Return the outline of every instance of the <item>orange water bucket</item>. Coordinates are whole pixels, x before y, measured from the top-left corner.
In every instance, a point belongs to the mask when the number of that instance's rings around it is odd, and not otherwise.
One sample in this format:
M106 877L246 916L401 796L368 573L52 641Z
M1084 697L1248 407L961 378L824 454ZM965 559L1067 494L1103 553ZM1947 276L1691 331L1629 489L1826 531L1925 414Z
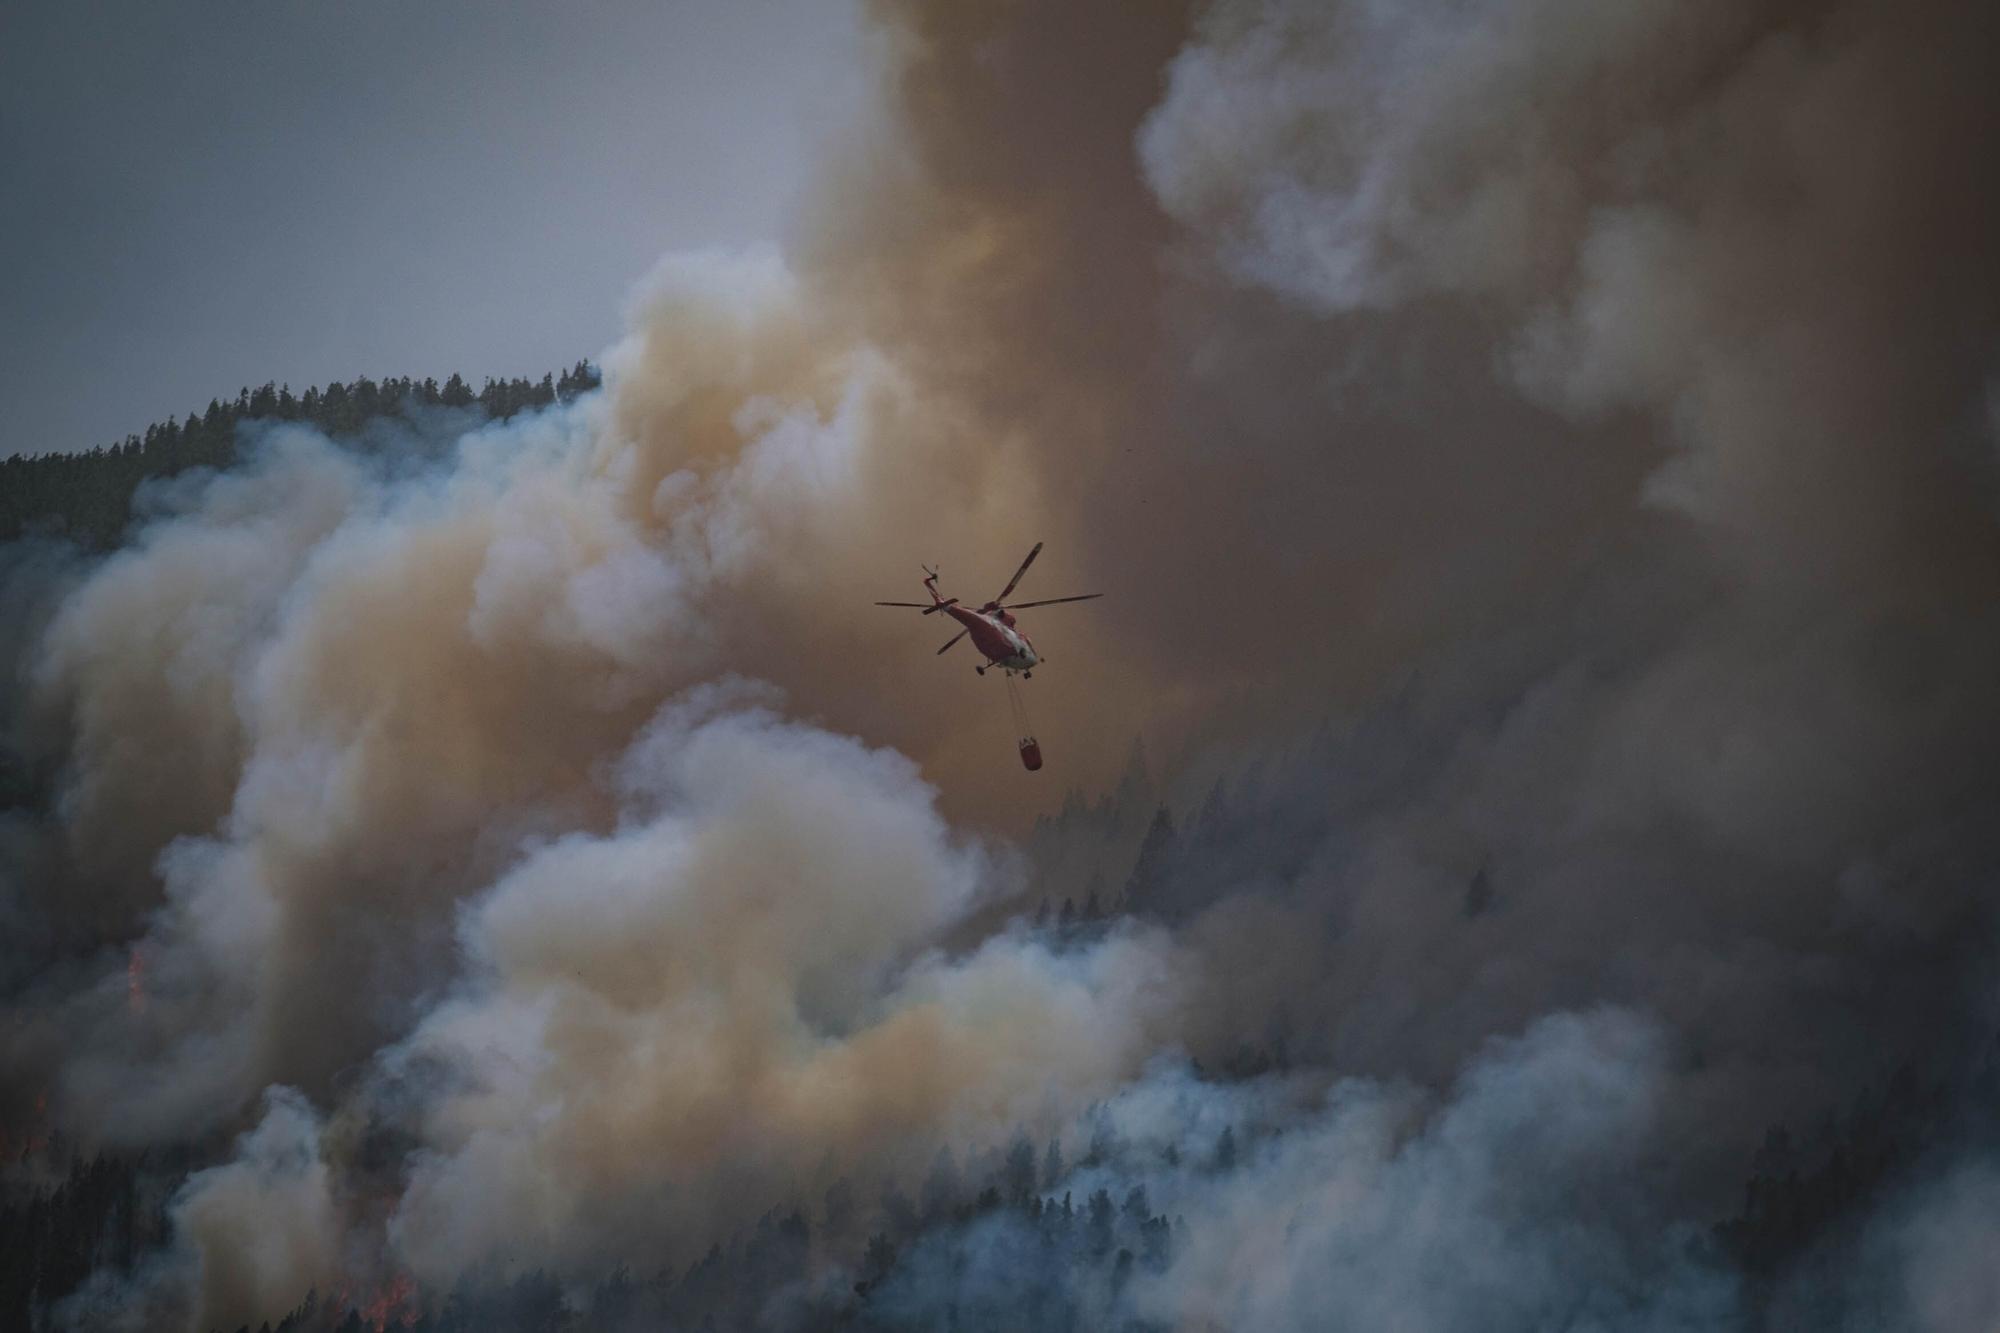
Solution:
M1032 736L1021 740L1019 744L1020 755L1025 769L1032 772L1042 768L1042 754L1038 743Z

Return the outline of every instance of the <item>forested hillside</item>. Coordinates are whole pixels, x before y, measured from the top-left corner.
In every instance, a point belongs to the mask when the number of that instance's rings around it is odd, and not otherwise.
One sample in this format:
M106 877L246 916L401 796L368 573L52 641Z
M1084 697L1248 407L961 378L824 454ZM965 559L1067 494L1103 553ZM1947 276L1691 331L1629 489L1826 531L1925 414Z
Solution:
M559 375L544 375L540 380L488 378L477 392L456 372L441 385L435 379L391 378L377 381L364 377L294 394L288 385L244 386L233 400L212 399L205 409L153 425L114 444L85 451L16 455L0 461L0 542L31 534L63 538L100 551L116 544L130 517L133 495L142 482L197 467L226 468L236 460L241 424L255 422L301 422L334 436L352 435L378 419L407 419L432 410L460 410L496 420L572 398L600 384L600 373L582 360Z
M1323 1051L1293 1049L1284 1027L1251 1033L1207 1062L1189 1058L1174 1095L1232 1111L1196 1137L1157 1135L1142 1104L1098 1106L1070 1136L1035 1139L1020 1131L1004 1148L941 1150L920 1178L865 1193L840 1174L764 1200L757 1223L694 1254L661 1243L652 1264L481 1272L446 1290L426 1290L405 1273L382 1271L369 1283L316 1292L262 1328L294 1332L563 1333L653 1330L1153 1330L1171 1325L1135 1313L1129 1292L1161 1281L1202 1232L1232 1224L1217 1210L1263 1210L1273 1164L1311 1131L1271 1116L1272 1107L1309 1105L1328 1088ZM1322 727L1300 745L1276 747L1217 780L1196 807L1175 809L1137 745L1118 785L1092 801L1076 791L1027 840L1036 885L1006 927L1058 957L1082 957L1112 934L1191 918L1225 901L1230 884L1276 880L1339 844L1339 830L1403 787L1406 774L1365 763L1374 754L1422 755L1436 747L1422 724L1394 706L1357 728ZM1774 1125L1754 1158L1741 1163L1741 1204L1687 1242L1695 1261L1739 1288L1778 1327L1816 1287L1782 1286L1798 1262L1847 1252L1870 1209L1930 1168L1929 1146L1992 1133L1990 1124L1968 1124L1964 1108L1992 1106L1998 1060L1919 1074L1908 1065L1807 1125ZM0 1327L83 1327L145 1286L145 1264L175 1248L174 1208L221 1145L136 1157L84 1156L33 1124L0 1145ZM1468 928L1510 909L1508 879L1483 863L1467 877L1460 911ZM1355 785L1351 775L1365 767L1380 785Z

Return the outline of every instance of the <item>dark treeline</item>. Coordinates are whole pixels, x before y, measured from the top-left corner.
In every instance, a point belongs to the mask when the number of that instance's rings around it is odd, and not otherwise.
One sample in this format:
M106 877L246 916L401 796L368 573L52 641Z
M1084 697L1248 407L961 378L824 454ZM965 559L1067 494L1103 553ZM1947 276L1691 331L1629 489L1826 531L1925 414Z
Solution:
M1406 721L1393 711L1387 718L1370 718L1347 735L1324 723L1295 746L1266 755L1236 773L1215 779L1200 802L1178 812L1158 791L1142 747L1136 744L1116 788L1091 802L1073 789L1056 814L1038 819L1027 845L1045 891L1033 904L1033 923L1053 929L1060 938L1091 939L1121 916L1182 924L1233 893L1289 882L1312 857L1340 853L1343 829L1400 792L1393 758L1421 753L1427 740L1415 732L1395 734ZM1471 917L1493 906L1491 872L1483 867L1468 880L1464 911ZM1357 754L1392 756L1388 764L1371 760L1372 787L1356 788L1349 777Z
M0 542L34 534L66 539L91 550L115 547L131 517L133 495L143 482L199 467L226 468L236 461L242 422L301 422L333 436L353 435L373 421L411 417L426 410L457 409L494 421L570 399L599 385L600 372L586 361L574 367L539 379L487 379L477 392L457 373L440 385L435 379L391 378L377 381L364 377L294 394L286 384L242 388L233 400L212 399L207 409L152 425L118 443L84 452L15 456L0 460Z
M1325 721L1296 744L1272 750L1236 772L1215 779L1201 800L1177 811L1159 790L1142 747L1136 743L1118 785L1092 802L1073 789L1056 814L1039 819L1027 843L1046 892L1036 905L1038 919L1065 926L1125 915L1182 924L1231 893L1291 882L1313 858L1340 854L1344 829L1401 798L1437 742L1414 724L1401 706L1392 706L1344 731ZM1476 915L1492 905L1491 873L1483 869L1467 880L1466 915Z
M662 1254L647 1270L589 1274L542 1271L471 1274L449 1291L424 1291L401 1276L319 1293L247 1333L359 1333L399 1328L425 1333L766 1329L776 1333L1113 1329L1149 1333L1119 1298L1132 1280L1168 1270L1185 1238L1208 1219L1157 1212L1144 1187L1150 1173L1188 1172L1225 1179L1255 1159L1261 1137L1285 1131L1245 1123L1225 1128L1213 1143L1153 1160L1093 1116L1088 1146L1069 1161L1060 1142L1017 1137L1003 1150L939 1155L913 1193L893 1186L870 1198L840 1180L813 1203L777 1200L756 1225L695 1255ZM1936 1146L1991 1133L1993 1126L1964 1124L1965 1108L2000 1104L2000 1057L1948 1085L1908 1069L1812 1126L1774 1126L1744 1172L1740 1207L1713 1227L1710 1260L1740 1279L1754 1306L1802 1263L1829 1261L1893 1192L1923 1178ZM1089 882L1117 885L1076 900L1035 899L1019 924L1060 949L1076 947L1131 917L1179 917L1199 910L1253 830L1281 844L1304 840L1334 812L1288 807L1301 775L1324 773L1352 739L1325 732L1220 784L1181 819L1154 791L1139 752L1117 790L1092 803L1074 796L1033 840L1043 854L1071 856L1086 833L1105 846ZM61 1304L89 1279L118 1281L142 1267L147 1251L171 1244L170 1197L194 1163L74 1158L58 1183L26 1184L32 1162L57 1156L46 1147L18 1151L0 1215L0 1327L61 1326ZM1192 1073L1210 1084L1256 1079L1291 1065L1280 1031ZM1468 882L1465 912L1478 915L1505 900L1483 865ZM1775 1327L1787 1312L1764 1310Z
M1862 1246L1864 1228L1898 1192L1918 1188L1940 1176L1953 1149L1967 1143L1991 1144L2000 1138L2000 1044L1993 1044L1966 1069L1946 1076L1927 1076L1905 1063L1881 1086L1862 1090L1849 1106L1808 1127L1772 1126L1752 1161L1738 1210L1715 1228L1714 1237L1723 1256L1743 1275L1753 1309L1769 1327L1830 1327L1840 1322L1847 1293L1841 1289L1844 1259ZM1809 1280L1783 1283L1803 1267Z
M45 1326L47 1312L96 1274L128 1274L143 1254L165 1242L171 1231L164 1202L186 1170L156 1161L101 1155L90 1158L70 1157L66 1175L56 1184L39 1187L17 1183L6 1190L0 1210L0 1329L26 1329ZM26 1171L35 1159L58 1156L60 1146L29 1145L13 1167Z
M914 1196L893 1186L867 1201L842 1179L816 1205L775 1207L750 1228L694 1257L663 1256L649 1274L622 1268L594 1279L544 1271L470 1276L449 1292L423 1293L405 1278L308 1296L298 1307L262 1324L257 1333L360 1333L401 1327L416 1333L602 1333L658 1329L888 1332L921 1329L1066 1331L1106 1327L1149 1333L1151 1326L1120 1315L1119 1295L1135 1276L1166 1271L1189 1231L1204 1221L1156 1212L1142 1183L1114 1193L1100 1181L1143 1180L1149 1168L1226 1176L1250 1158L1263 1128L1228 1126L1197 1161L1143 1161L1100 1120L1086 1150L1072 1163L1055 1140L1039 1145L1022 1134L1004 1149L959 1159L941 1151ZM1714 1252L1755 1294L1804 1257L1837 1251L1888 1190L1923 1173L1926 1147L1963 1131L1950 1109L1995 1089L1995 1069L1988 1068L1970 1089L1927 1085L1907 1070L1807 1133L1775 1125L1748 1170L1741 1211L1716 1227ZM44 1327L87 1278L120 1280L171 1237L167 1202L187 1163L71 1157L66 1178L38 1189L16 1186L0 1212L0 1328Z
M681 1264L665 1256L655 1271L642 1277L622 1268L591 1283L542 1271L503 1277L472 1277L429 1300L406 1279L393 1277L370 1288L311 1293L298 1307L260 1327L280 1333L349 1333L398 1327L425 1333L555 1333L559 1330L744 1329L882 1331L942 1328L1068 1330L1096 1328L1093 1312L1109 1308L1134 1273L1163 1271L1184 1221L1153 1213L1142 1185L1115 1199L1109 1189L1073 1190L1123 1149L1105 1130L1075 1164L1065 1163L1059 1143L1038 1147L1024 1136L960 1169L951 1153L941 1152L915 1197L893 1187L865 1205L844 1179L827 1190L818 1209L772 1210L752 1228ZM166 1201L183 1172L107 1156L71 1159L66 1178L51 1188L16 1188L0 1213L0 1328L62 1325L61 1303L90 1280L125 1281L148 1250L171 1240ZM1236 1163L1233 1133L1226 1132L1205 1170L1226 1171Z
M1072 1331L1099 1329L1134 1275L1163 1272L1187 1223L1155 1212L1142 1185L1115 1196L1101 1185L1084 1194L1070 1187L1105 1165L1122 1146L1103 1133L1073 1166L1053 1142L1040 1150L1025 1136L962 1172L949 1152L941 1153L914 1198L893 1187L865 1208L845 1180L831 1186L818 1209L773 1210L753 1227L685 1263L664 1262L648 1276L622 1268L595 1282L578 1283L544 1271L463 1283L429 1304L406 1282L393 1279L366 1293L315 1294L259 1333L353 1333L395 1327L418 1333L546 1333L753 1329L882 1333L938 1329ZM1206 1170L1228 1170L1234 1151L1227 1141ZM1146 1333L1154 1326L1123 1320L1109 1327Z

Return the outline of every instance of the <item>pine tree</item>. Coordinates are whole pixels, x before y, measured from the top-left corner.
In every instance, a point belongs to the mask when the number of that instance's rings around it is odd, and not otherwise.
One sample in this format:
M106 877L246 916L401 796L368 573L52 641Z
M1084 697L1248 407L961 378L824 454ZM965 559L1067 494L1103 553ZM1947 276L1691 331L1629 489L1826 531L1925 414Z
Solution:
M1042 1170L1043 1188L1051 1190L1067 1175L1059 1138L1052 1137L1044 1155Z
M962 1191L962 1183L955 1161L949 1147L941 1147L934 1161L931 1171L924 1184L921 1197L923 1216L926 1222L934 1222L948 1215L957 1207Z
M1036 1180L1035 1152L1025 1133L1018 1132L1009 1150L1001 1173L1006 1202L1018 1205L1024 1203L1034 1191Z
M1228 817L1227 797L1224 780L1219 776L1212 786L1194 822L1192 837L1195 842L1206 845L1214 845L1222 840Z
M1124 771L1112 797L1110 813L1115 826L1123 826L1136 817L1138 811L1153 801L1153 785L1142 739L1134 738Z
M1168 808L1163 805L1158 808L1142 842L1125 890L1126 909L1136 914L1160 916L1169 915L1169 881L1178 853L1174 824Z

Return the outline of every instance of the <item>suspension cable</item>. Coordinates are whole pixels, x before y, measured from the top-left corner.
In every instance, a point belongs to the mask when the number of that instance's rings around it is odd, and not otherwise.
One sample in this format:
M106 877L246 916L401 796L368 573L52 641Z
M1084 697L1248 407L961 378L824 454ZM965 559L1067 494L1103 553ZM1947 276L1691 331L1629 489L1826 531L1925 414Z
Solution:
M1032 738L1032 730L1020 684L1015 675L1010 672L1005 677L1006 688L1017 742L1024 741Z

